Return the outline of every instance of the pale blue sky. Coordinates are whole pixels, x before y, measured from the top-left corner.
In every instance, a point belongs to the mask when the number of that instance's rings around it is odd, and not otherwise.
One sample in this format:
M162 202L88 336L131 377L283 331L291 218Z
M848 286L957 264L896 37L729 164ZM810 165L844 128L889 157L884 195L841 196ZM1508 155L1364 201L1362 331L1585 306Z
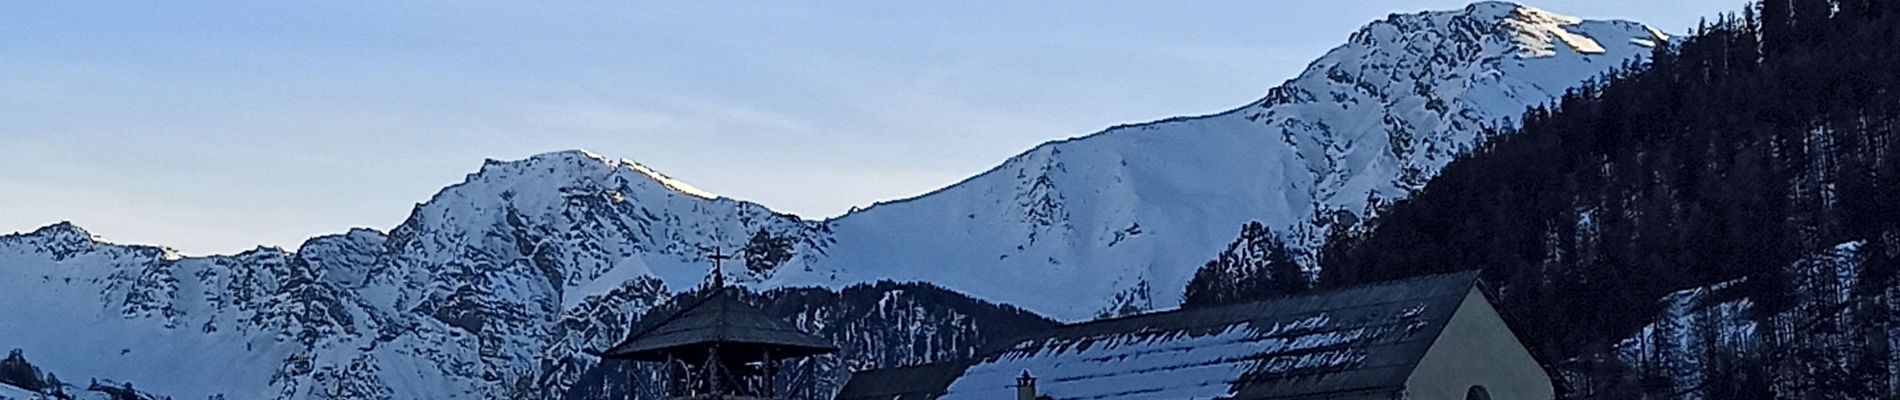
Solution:
M67 219L113 241L171 246L193 255L241 251L262 244L294 249L306 237L362 226L385 230L401 222L413 205L478 168L484 158L515 159L547 151L582 148L610 157L632 159L710 191L810 217L836 216L851 207L917 194L961 180L1043 141L1087 134L1111 125L1224 110L1254 100L1365 23L1391 13L1463 7L1463 1L1307 1L1250 2L872 2L822 5L803 2L562 3L457 2L453 5L360 1L184 3L178 2L6 2L0 11L0 232L23 231ZM1530 4L1572 16L1637 20L1680 33L1704 16L1740 8L1743 1L1565 1Z

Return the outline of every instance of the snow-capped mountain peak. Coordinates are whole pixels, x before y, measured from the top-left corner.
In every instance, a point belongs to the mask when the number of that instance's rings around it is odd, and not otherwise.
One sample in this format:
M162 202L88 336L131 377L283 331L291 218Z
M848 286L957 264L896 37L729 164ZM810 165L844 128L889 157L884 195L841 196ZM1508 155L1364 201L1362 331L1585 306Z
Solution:
M1546 57L1555 55L1555 46L1560 44L1567 47L1572 51L1583 54L1603 54L1607 49L1590 37L1572 32L1568 27L1583 22L1580 18L1559 15L1535 8L1519 6L1513 9L1511 17L1503 20L1504 25L1516 31L1514 37L1519 50L1519 55L1523 57Z
M82 228L68 221L62 221L57 223L45 226L26 233L17 233L6 235L0 235L0 243L6 243L35 253L44 255L56 260L63 260L98 248L106 242Z
M1380 204L1409 196L1452 159L1474 147L1488 130L1513 127L1522 112L1612 69L1643 60L1658 37L1647 27L1633 22L1582 20L1508 3L1486 1L1460 10L1396 14L1369 24L1262 99L1224 113L1115 127L1079 138L1045 143L971 179L921 197L886 203L837 218L830 223L836 241L815 273L780 276L780 284L836 284L882 278L925 280L1073 321L1134 302L1164 308L1179 301L1179 291L1194 269L1210 259L1250 221L1260 221L1298 249L1315 248L1332 225L1362 219ZM1062 291L1046 290L1050 282L1061 282Z
M98 238L84 229L68 221L63 221L39 228L23 236L38 238L47 243L60 243L74 245L89 245L97 242Z
M627 159L614 160L583 149L575 149L538 154L520 161L508 162L489 160L489 165L502 165L516 163L528 163L532 164L549 163L553 164L570 163L592 164L610 169L627 169L644 175L649 179L677 193L707 199L716 199L718 196L689 184L661 173L643 164Z
M528 257L539 251L574 250L594 253L586 271L557 271L570 275L560 283L590 282L611 272L620 279L656 274L675 286L688 287L702 279L704 256L715 250L735 251L750 237L764 231L775 237L795 238L804 246L822 246L821 242L806 236L820 225L775 212L756 204L715 196L631 161L615 161L579 149L541 154L517 161L489 161L461 183L450 186L416 207L409 220L390 233L395 246L411 246L416 251L438 252L443 261L457 258L461 247L475 245L459 238L498 238L499 232L518 233L525 230L534 235L556 235L564 243L546 242L509 244ZM420 236L441 237L447 233L449 240L419 240Z
M651 168L639 163L629 160L623 159L619 162L626 167L646 175L668 188L680 193L705 199L714 199L719 197L711 193L693 186L684 182L667 176L656 171Z

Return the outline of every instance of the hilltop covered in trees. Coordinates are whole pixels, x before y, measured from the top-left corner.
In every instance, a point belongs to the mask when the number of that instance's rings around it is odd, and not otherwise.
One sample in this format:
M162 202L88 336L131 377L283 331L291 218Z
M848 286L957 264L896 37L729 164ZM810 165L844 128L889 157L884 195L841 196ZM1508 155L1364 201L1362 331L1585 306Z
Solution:
M1355 229L1337 232L1321 255L1320 284L1331 286L1482 268L1506 315L1554 373L1567 398L1897 398L1900 387L1892 375L1899 363L1895 258L1900 255L1900 160L1894 130L1900 122L1900 50L1900 6L1889 0L1767 0L1735 14L1724 15L1653 53L1651 64L1631 66L1528 113L1520 132L1499 132L1475 153L1454 162L1420 192ZM1685 320L1729 327L1703 329L1708 338L1664 337L1683 349L1671 359L1632 354L1633 336L1658 334ZM1676 311L1660 300L1689 293L1717 295ZM1743 312L1711 314L1716 304Z

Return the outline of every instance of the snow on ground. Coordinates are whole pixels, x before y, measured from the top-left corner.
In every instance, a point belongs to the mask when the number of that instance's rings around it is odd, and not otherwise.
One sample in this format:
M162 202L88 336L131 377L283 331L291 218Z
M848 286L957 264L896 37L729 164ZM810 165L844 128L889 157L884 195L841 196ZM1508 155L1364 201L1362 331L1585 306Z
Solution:
M37 400L43 398L39 394L6 384L0 384L0 400Z

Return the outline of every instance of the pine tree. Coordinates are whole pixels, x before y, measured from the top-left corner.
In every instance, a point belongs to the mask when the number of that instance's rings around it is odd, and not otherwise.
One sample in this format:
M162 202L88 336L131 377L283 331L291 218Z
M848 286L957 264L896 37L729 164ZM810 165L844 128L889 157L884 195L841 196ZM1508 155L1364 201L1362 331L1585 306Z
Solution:
M1281 239L1257 220L1244 225L1238 238L1212 260L1196 271L1185 290L1183 307L1192 307L1227 304L1263 299L1308 290L1310 281Z
M10 351L5 359L0 360L0 382L32 391L39 391L45 386L45 382L41 378L39 370L25 359L22 349L15 348Z
M43 392L55 398L66 398L65 388L65 384L54 374L50 372L46 374L46 388Z
M742 250L745 267L756 278L762 279L767 278L781 265L791 259L793 255L793 241L789 238L775 236L761 227L748 241Z
M1763 0L1758 7L1760 11L1762 27L1762 37L1764 52L1772 56L1777 56L1783 48L1788 47L1788 42L1794 38L1794 14L1792 0Z
M1834 5L1831 0L1793 0L1793 12L1794 34L1799 42L1805 44L1816 44L1821 42L1833 25L1828 22L1833 17Z

